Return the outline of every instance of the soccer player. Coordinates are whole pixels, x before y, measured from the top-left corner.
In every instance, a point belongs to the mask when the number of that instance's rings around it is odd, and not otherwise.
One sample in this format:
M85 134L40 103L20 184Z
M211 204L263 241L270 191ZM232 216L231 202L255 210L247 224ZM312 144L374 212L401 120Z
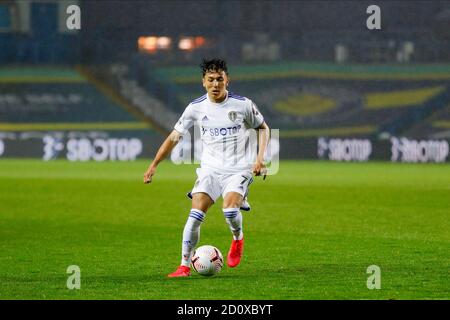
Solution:
M263 161L269 137L269 128L260 112L251 100L228 91L229 80L226 62L219 59L203 60L201 65L203 77L202 81L206 94L192 101L186 108L173 130L165 140L159 149L154 159L144 174L144 183L150 183L156 171L158 164L168 155L188 129L196 123L200 126L203 150L201 160L201 166L196 170L197 179L192 190L189 194L192 198L192 206L183 231L181 264L176 271L168 275L168 277L185 277L190 275L190 262L195 248L200 238L200 227L208 210L221 195L223 199L223 213L233 235L233 239L227 257L227 265L234 268L240 263L244 246L243 219L240 210L242 206L246 207L245 198L254 175L259 176L267 172ZM259 134L257 154L249 161L247 150L249 129L258 129Z

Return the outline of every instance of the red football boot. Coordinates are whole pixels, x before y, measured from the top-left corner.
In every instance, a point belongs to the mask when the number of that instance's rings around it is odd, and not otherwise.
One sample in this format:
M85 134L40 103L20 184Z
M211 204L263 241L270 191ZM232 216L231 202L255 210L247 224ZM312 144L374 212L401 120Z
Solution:
M244 238L240 239L242 240L233 240L231 246L231 247L228 253L227 260L227 265L230 267L236 267L240 262L242 256L244 245Z
M174 272L168 275L168 277L186 277L190 276L190 267L185 266L181 265L182 266L179 266L177 270Z

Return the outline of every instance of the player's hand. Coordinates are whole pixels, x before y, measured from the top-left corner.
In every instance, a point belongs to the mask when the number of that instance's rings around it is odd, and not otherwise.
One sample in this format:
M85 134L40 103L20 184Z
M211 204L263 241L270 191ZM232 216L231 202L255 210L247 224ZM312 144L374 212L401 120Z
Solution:
M143 180L145 184L151 183L152 182L152 178L156 171L156 168L151 166L150 166L144 174Z
M252 173L256 176L265 175L267 171L266 167L263 162L259 161L256 161L253 166L252 171Z

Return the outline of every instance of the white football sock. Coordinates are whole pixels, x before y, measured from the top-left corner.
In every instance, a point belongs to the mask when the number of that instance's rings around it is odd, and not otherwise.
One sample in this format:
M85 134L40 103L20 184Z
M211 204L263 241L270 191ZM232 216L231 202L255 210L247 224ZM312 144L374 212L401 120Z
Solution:
M243 237L242 224L243 218L241 213L238 208L225 208L227 209L223 209L223 211L224 215L232 233L233 233L233 239L236 240L241 240Z
M200 238L200 227L205 217L205 213L198 209L191 209L189 216L185 225L183 233L182 250L182 254L181 265L189 267L194 250Z

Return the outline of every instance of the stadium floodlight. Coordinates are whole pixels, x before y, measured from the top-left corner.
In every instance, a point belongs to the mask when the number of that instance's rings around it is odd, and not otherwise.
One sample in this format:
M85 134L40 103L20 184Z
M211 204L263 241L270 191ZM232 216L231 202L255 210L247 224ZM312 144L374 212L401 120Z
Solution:
M172 41L170 37L162 36L157 38L156 43L157 49L163 49L161 50L169 49L171 45Z
M184 50L193 50L195 47L194 38L192 37L184 37L179 40L179 44L178 45L179 49Z
M138 38L138 46L139 50L146 51L151 53L156 51L157 47L157 37L153 36L142 36Z

